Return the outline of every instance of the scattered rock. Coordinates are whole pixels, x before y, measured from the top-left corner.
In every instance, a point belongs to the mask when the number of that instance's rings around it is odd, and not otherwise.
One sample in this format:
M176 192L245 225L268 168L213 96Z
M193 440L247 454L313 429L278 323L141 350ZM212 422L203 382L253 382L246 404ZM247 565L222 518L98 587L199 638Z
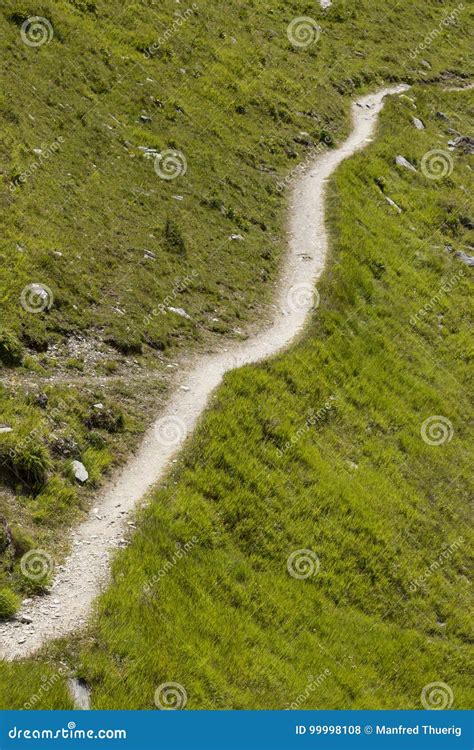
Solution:
M414 165L409 162L406 158L400 155L396 155L395 161L397 165L405 168L413 172L417 171Z
M421 59L420 62L421 65L427 69L431 69L432 66L431 65L427 60Z
M183 196L179 195L173 195L172 198L176 200L181 201L184 199Z
M8 433L12 432L12 428L6 425L0 425L0 433Z
M36 404L41 408L46 408L49 400L47 395L46 394L41 392L42 393L38 393L35 400L36 400Z
M440 111L437 111L435 115L438 119L441 119L447 121L450 119L447 116L447 115Z
M459 258L462 262L471 267L474 266L474 256L471 256L467 254L462 251L460 251L455 254L457 258Z
M72 467L74 475L77 480L82 483L86 482L89 476L89 475L85 467L81 462L77 460L72 460Z
M144 252L144 256L142 256L146 259L156 260L157 256L152 251L146 250Z
M172 307L170 306L171 307L167 307L167 310L183 317L189 320L191 320L191 316L184 310L185 309Z
M327 9L328 8L332 5L332 0L320 0L320 5L323 10Z
M150 123L152 122L152 118L149 116L142 114L141 114L139 118L140 121L144 123Z
M402 213L402 209L390 198L388 196L384 196L386 201L393 207L399 212L397 213Z
M414 117L413 118L413 122L415 126L418 130L423 130L426 128L425 127L423 123L420 118Z
M456 148L461 150L467 154L474 154L474 139L468 136L461 136L453 142L450 141L450 146L451 144Z
M244 237L240 234L231 234L229 237L230 240L237 241L243 241L244 239Z
M298 143L298 144L310 147L314 146L314 142L310 137L309 133L305 132L306 131L301 131L298 136L297 136L293 138L294 142Z

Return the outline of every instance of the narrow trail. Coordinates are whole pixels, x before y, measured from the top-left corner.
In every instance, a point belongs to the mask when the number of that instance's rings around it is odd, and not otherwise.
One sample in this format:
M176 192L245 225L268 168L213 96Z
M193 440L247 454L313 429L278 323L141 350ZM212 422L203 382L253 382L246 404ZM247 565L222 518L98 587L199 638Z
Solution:
M254 337L218 353L200 357L191 370L180 372L175 390L163 411L146 433L139 449L114 479L99 494L87 519L72 532L71 552L64 564L58 567L49 595L29 600L22 608L16 619L0 624L0 656L8 660L25 657L33 653L50 639L65 635L84 623L94 600L108 580L110 553L124 542L123 537L128 515L144 495L162 476L187 436L191 434L211 395L227 371L262 360L282 350L300 333L307 318L317 301L314 285L323 271L328 245L324 216L324 193L326 181L339 164L371 141L384 97L407 90L409 86L399 85L361 98L352 105L353 129L347 140L338 148L318 156L305 174L298 177L291 189L289 225L289 248L281 274L273 323ZM39 564L49 562L39 556Z

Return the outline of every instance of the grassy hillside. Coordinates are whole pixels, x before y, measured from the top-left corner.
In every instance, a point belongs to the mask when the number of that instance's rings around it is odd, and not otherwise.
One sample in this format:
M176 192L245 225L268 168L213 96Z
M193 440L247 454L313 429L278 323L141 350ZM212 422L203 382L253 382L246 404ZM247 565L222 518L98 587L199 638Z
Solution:
M472 101L470 93L446 93L416 86L408 95L391 99L383 113L377 140L368 150L343 164L330 184L329 217L333 238L333 253L319 289L322 302L304 339L289 352L260 367L247 367L229 375L178 468L142 514L131 546L116 556L113 584L101 598L93 627L80 641L49 649L49 662L26 663L14 668L17 675L28 668L27 687L15 687L12 706L26 700L40 674L63 658L91 687L94 708L154 708L154 690L164 682L179 682L187 691L189 708L419 708L422 687L440 680L453 690L455 709L469 706L469 491L471 455L468 450L468 369L472 354L468 336L470 320L469 270L455 253L470 250L469 193L472 188L472 157L447 147L449 128L466 133ZM437 180L421 166L423 156L434 146L443 150L447 174ZM40 700L42 706L68 706L61 681ZM405 155L418 169L416 174L393 164L395 154ZM440 414L446 433L422 424ZM417 132L413 123L414 112L427 128ZM402 209L400 214L384 197L391 197ZM2 676L11 679L11 665Z
M340 170L330 192L335 251L321 291L322 305L303 344L265 367L246 369L228 378L179 472L144 518L132 547L117 558L115 583L101 601L95 645L64 646L52 660L1 666L1 704L20 706L45 683L37 708L68 705L58 660L65 658L92 683L95 707L153 707L153 690L164 680L185 684L191 707L280 707L292 704L318 674L330 672L308 696L304 706L419 707L420 687L439 678L453 686L457 707L465 706L465 530L468 457L465 449L468 270L454 255L470 248L469 157L455 150L453 173L438 182L424 176L421 157L434 148L446 149L450 129L467 133L469 94L443 94L421 89L396 101L384 115L381 142ZM59 2L5 2L0 13L4 49L0 111L2 194L0 373L1 422L13 430L0 436L0 586L5 615L19 603L3 592L31 593L31 583L21 575L20 558L29 548L44 547L59 561L68 541L64 530L82 512L104 472L131 449L168 384L178 354L245 335L267 311L284 244L285 199L279 182L317 146L329 147L347 132L348 98L392 80L459 81L473 74L468 62L469 6L443 25L448 9L438 2L410 3L390 11L383 2L337 2L326 12L300 2L202 3L178 25L175 3ZM319 575L302 581L287 576L286 557L299 548L313 548L321 563ZM187 170L174 180L161 179L143 148L183 152ZM451 421L455 435L447 445L429 446L419 438L422 421L438 413ZM287 37L288 22L301 15L312 15L322 28L316 43L298 48ZM52 39L37 47L22 42L21 27L32 14L50 19ZM196 535L199 541L158 586L148 584L177 549ZM426 588L409 586L448 545L457 545ZM91 476L86 488L78 487L71 473L71 459L83 460ZM417 176L393 166L398 152L419 167ZM24 291L33 283L48 289L47 300ZM409 318L436 296L428 317ZM412 115L423 118L427 130L415 130ZM439 292L444 279L453 279L450 293ZM400 215L385 196L403 208Z
M326 12L300 2L208 3L177 9L174 0L125 5L115 0L92 2L65 0L36 4L7 0L0 11L3 45L0 110L0 169L3 177L0 255L3 270L0 282L0 421L13 431L0 434L0 519L9 526L10 545L0 541L0 586L28 593L17 563L27 548L44 547L59 560L64 551L64 528L79 517L105 471L133 447L171 379L179 351L219 345L223 337L244 337L255 322L266 316L284 242L284 196L279 183L317 147L327 147L347 131L347 99L361 89L392 80L436 79L457 80L468 75L469 9L454 6L447 26L448 9L439 3L405 4L390 12L384 2L339 2ZM312 43L287 33L289 22L309 12L320 29ZM91 477L86 487L78 487L71 473L71 460L83 461ZM147 148L161 154L179 150L177 166L156 160ZM31 15L46 19L36 31L27 25ZM107 416L98 415L95 403L103 403Z

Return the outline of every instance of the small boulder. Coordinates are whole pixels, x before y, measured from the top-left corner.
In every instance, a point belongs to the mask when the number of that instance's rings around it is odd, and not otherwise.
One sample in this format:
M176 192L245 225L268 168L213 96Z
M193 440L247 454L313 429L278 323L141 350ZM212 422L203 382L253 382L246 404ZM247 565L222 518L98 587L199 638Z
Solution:
M390 205L396 209L399 214L400 212L401 214L402 210L392 199L387 196L385 196L385 199L389 205Z
M240 234L231 234L229 238L230 240L237 241L243 241L244 239L244 237Z
M167 307L167 310L176 314L189 320L191 320L191 316L184 310L185 309L172 307L170 306L171 307Z
M8 433L12 432L12 428L10 426L4 425L0 425L0 433Z
M472 267L474 266L474 256L471 256L461 251L460 251L456 253L456 257L464 263L469 266Z
M84 464L77 460L73 460L71 465L73 470L74 475L77 480L82 483L86 482L89 477L87 470L84 465Z
M418 130L424 130L425 128L424 124L423 123L419 118L415 117L413 117L413 123Z
M468 136L461 136L455 140L453 144L454 148L462 150L465 154L474 154L474 139Z
M406 158L400 155L397 155L395 159L396 164L401 167L403 167L413 172L417 171L414 165L409 162Z

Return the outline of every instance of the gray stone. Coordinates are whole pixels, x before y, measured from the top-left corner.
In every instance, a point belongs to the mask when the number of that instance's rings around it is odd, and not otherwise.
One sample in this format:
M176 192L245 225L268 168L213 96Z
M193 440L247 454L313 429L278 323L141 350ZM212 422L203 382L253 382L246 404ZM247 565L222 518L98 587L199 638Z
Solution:
M400 155L396 155L395 161L397 165L405 168L413 172L417 171L414 165L413 165L404 157Z
M424 130L425 128L424 124L423 123L419 118L415 117L413 117L413 122L415 126L418 130Z
M471 267L474 266L474 256L471 256L461 251L460 251L456 253L456 257L460 260L467 265Z
M89 476L89 475L85 467L81 462L77 460L73 460L71 464L75 478L82 483L86 482Z
M183 317L189 320L191 320L191 316L183 309L182 308L168 307L167 310Z
M393 207L400 213L402 212L402 210L392 199L387 196L385 196L385 200Z

